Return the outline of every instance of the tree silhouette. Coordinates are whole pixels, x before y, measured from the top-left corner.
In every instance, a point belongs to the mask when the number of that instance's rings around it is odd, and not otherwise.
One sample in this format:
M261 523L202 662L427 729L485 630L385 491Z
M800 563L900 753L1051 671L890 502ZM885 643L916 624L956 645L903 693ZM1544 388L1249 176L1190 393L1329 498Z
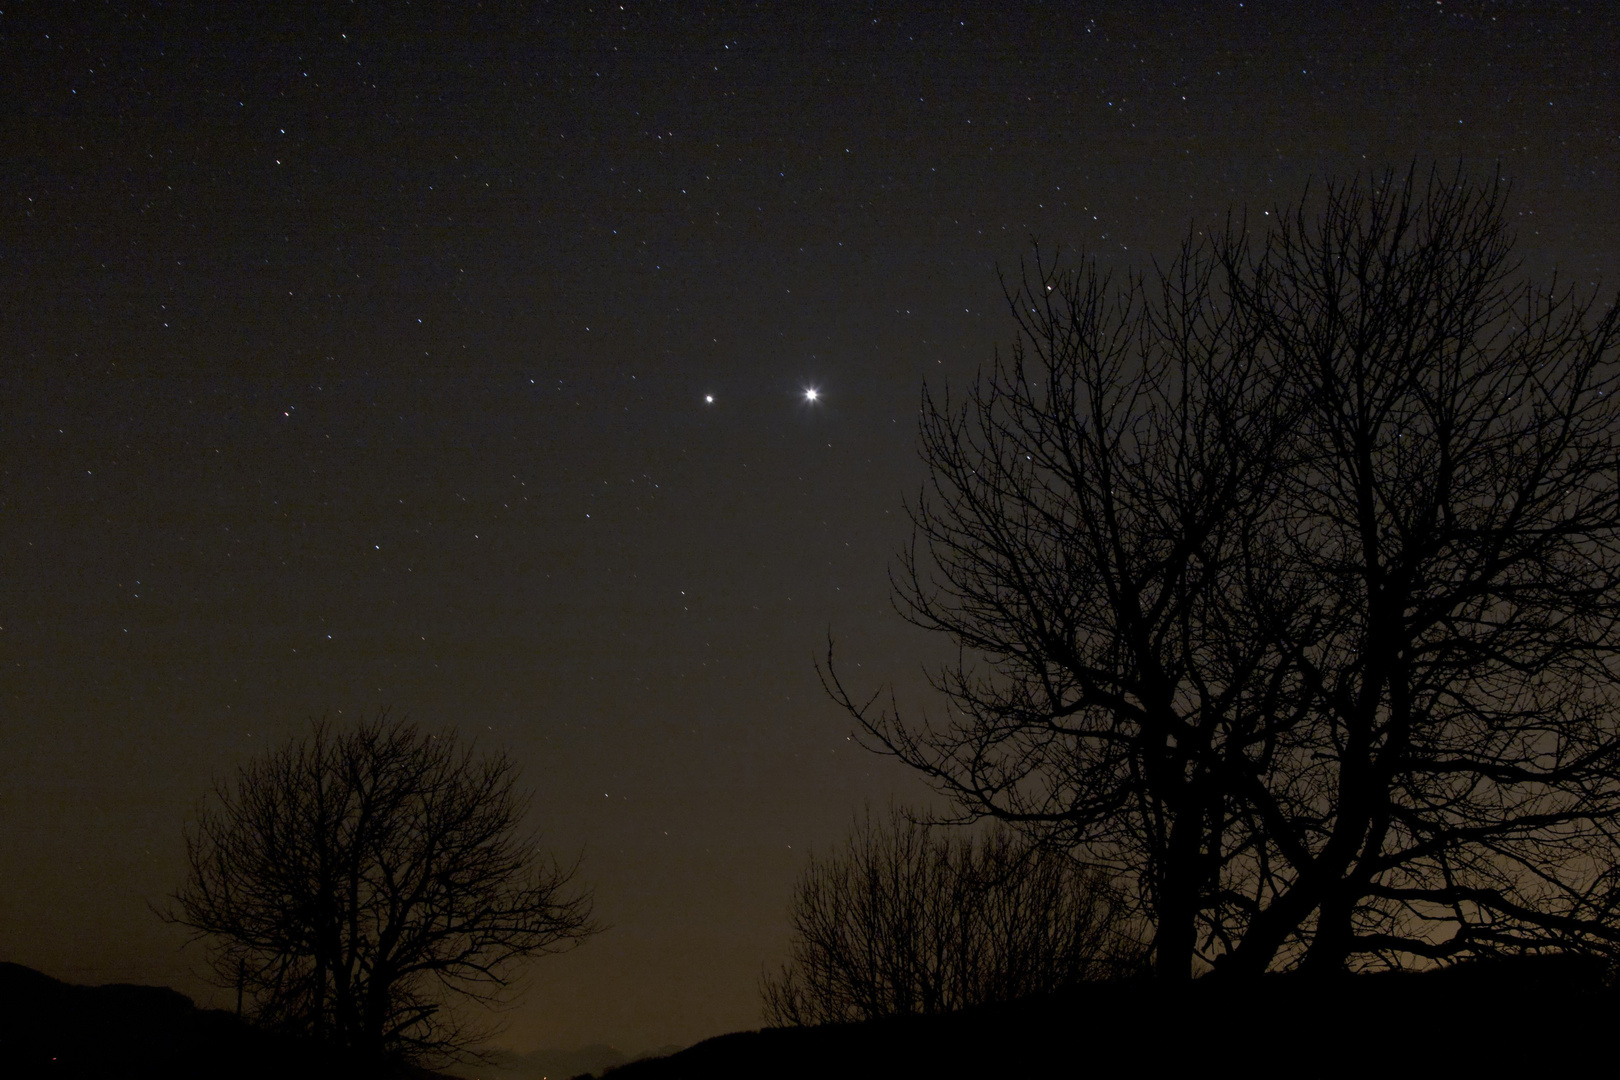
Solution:
M571 890L574 871L541 854L535 842L518 834L526 803L517 790L517 769L503 754L477 756L451 733L429 733L383 714L344 733L315 722L307 736L239 769L231 782L221 782L187 833L189 875L166 916L209 940L211 961L219 979L250 999L258 1021L377 1056L448 1057L466 1049L477 1033L463 1026L451 1006L456 998L492 1004L508 985L513 960L569 948L593 932L588 894Z
M1614 708L1615 617L1619 613L1615 308L1525 279L1512 258L1501 187L1409 171L1309 194L1258 239L1236 218L1147 277L1111 279L1090 262L1071 272L1041 261L1008 293L1020 336L957 407L924 392L921 444L931 481L912 511L916 538L896 577L897 601L910 621L953 639L962 657L933 680L951 707L942 721L902 716L892 700L852 697L827 658L826 685L878 748L924 771L969 814L1001 818L1121 871L1153 927L1159 976L1184 979L1198 960L1237 974L1302 964L1318 971L1539 948L1610 949L1616 944L1616 826L1620 819L1620 721Z
M1067 273L1039 258L1008 296L1020 335L958 408L924 390L921 448L932 478L912 512L915 537L897 576L897 602L911 622L954 639L961 658L933 680L951 706L945 724L916 723L846 692L828 658L828 687L884 749L931 776L969 812L1016 822L1133 880L1142 909L1155 925L1155 964L1162 979L1189 978L1200 934L1209 936L1211 907L1222 902L1227 863L1244 849L1227 841L1232 822L1223 763L1255 700L1274 693L1278 657L1264 626L1245 611L1244 578L1272 572L1252 559L1251 543L1288 450L1289 416L1260 338L1264 327L1236 287L1248 255L1240 234L1187 242L1175 263L1153 277L1111 278L1090 261Z
M1048 992L1085 980L1130 973L1140 969L1144 953L1106 876L1081 866L1061 853L1030 845L1002 826L976 836L946 833L892 811L888 823L874 823L869 812L838 853L811 861L795 889L791 959L762 986L767 1021L779 1025L817 1024L912 1014L933 1014Z
M1503 187L1408 175L1330 189L1314 218L1301 208L1274 231L1262 286L1252 300L1267 317L1266 341L1298 406L1297 459L1271 511L1278 562L1297 585L1288 598L1310 615L1273 623L1297 668L1309 718L1278 733L1288 784L1248 782L1248 803L1268 856L1267 894L1230 962L1257 971L1303 947L1306 966L1336 971L1354 959L1438 958L1530 948L1613 948L1616 932L1615 830L1620 812L1620 734L1613 686L1620 583L1616 384L1617 312L1565 288L1540 287L1520 274L1503 208Z

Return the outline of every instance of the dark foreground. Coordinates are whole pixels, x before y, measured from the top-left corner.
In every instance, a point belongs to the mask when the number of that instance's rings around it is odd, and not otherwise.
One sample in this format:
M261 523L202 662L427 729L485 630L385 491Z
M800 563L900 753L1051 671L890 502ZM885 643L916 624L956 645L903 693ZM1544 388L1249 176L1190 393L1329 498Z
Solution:
M1575 957L1548 957L1461 966L1433 973L1344 977L1323 983L1276 975L1251 985L1229 986L1207 979L1170 993L1144 984L1098 984L1048 998L943 1016L799 1029L770 1029L719 1036L666 1058L631 1063L606 1073L608 1080L671 1080L691 1078L1129 1077L1183 1075L1250 1075L1258 1077L1409 1076L1612 1075L1620 1062L1620 1000L1603 965Z
M427 1078L436 1074L406 1068L370 1069L329 1050L258 1031L228 1012L197 1008L191 999L169 988L118 984L92 987L67 984L20 965L0 962L0 1079L61 1078L65 1080L121 1080L150 1077L165 1080L353 1080L372 1077Z
M669 1057L629 1063L606 1074L609 1080L727 1080L731 1078L1096 1077L1245 1074L1260 1077L1611 1075L1620 1061L1620 996L1605 965L1573 956L1466 965L1430 974L1361 976L1314 982L1281 975L1245 985L1224 985L1210 978L1172 992L1142 983L1090 985L1051 997L942 1016L798 1029L769 1029L716 1037ZM19 965L0 963L0 1079L99 1078L354 1080L376 1077L428 1079L438 1075L401 1066L380 1072L331 1052L255 1030L227 1012L201 1009L173 989L139 986L74 987Z

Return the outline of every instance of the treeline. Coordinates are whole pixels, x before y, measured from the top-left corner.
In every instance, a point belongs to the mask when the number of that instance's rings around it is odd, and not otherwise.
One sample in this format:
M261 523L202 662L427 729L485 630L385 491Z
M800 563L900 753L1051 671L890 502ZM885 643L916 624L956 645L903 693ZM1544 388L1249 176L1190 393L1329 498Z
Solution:
M886 822L865 818L838 853L812 860L795 888L790 961L763 985L767 1021L778 1024L819 1024L919 1013L934 1014L1027 997L1079 982L1136 974L1146 960L1139 929L1131 925L1122 898L1104 873L1083 867L1065 853L1031 844L1004 826L976 833L948 832L892 812Z

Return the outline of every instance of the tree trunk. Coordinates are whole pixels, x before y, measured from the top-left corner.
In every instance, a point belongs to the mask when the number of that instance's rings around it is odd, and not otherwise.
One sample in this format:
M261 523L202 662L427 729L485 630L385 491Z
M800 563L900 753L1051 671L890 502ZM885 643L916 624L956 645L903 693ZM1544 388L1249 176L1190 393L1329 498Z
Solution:
M1328 977L1343 972L1353 943L1352 920L1357 898L1353 889L1339 888L1319 906L1316 932L1302 962L1302 970L1314 976Z
M1170 899L1167 889L1160 905L1158 925L1154 940L1156 981L1167 983L1188 983L1192 976L1191 964L1196 941L1193 910L1180 898Z
M1196 949L1197 921L1201 897L1201 872L1204 835L1204 816L1198 797L1189 794L1175 813L1160 879L1158 921L1155 936L1155 979L1167 983L1185 983L1192 979L1192 964Z

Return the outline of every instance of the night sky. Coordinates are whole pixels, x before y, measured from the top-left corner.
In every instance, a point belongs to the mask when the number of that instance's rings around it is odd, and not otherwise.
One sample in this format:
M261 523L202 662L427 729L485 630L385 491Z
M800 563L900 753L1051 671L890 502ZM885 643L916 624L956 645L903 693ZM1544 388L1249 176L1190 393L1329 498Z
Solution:
M921 482L914 431L921 384L960 386L1011 334L997 270L1015 270L1032 236L1123 269L1170 253L1193 222L1247 207L1252 219L1299 197L1306 180L1429 161L1509 177L1522 256L1572 282L1620 284L1620 18L1612 5L1456 2L953 5L314 3L103 4L0 0L0 956L75 982L157 982L223 1004L202 979L202 953L149 910L182 881L182 826L213 778L324 715L343 720L385 708L510 751L535 791L533 822L564 855L579 852L609 931L567 956L539 961L504 1041L516 1049L609 1041L630 1052L759 1025L759 973L784 957L791 884L808 849L836 843L862 804L927 800L918 779L849 742L850 723L821 693L813 662L832 633L854 683L919 698L919 665L943 649L890 610L887 570L909 534L903 506Z

